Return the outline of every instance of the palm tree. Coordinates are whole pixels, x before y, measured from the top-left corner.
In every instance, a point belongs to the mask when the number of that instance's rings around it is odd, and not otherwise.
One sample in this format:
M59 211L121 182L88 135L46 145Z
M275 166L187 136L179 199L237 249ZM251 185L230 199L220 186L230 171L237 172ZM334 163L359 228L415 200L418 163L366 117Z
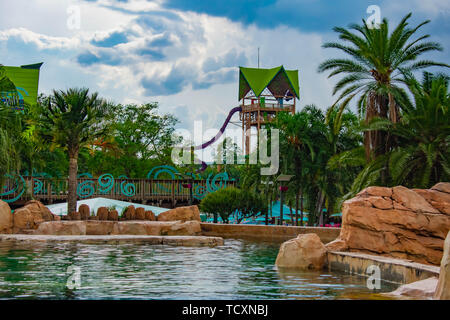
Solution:
M330 71L329 77L343 75L334 88L333 94L340 93L336 101L344 108L354 98L358 98L357 105L360 116L364 117L367 123L374 117L387 119L396 124L400 119L398 100L402 99L405 94L401 87L404 80L404 72L411 72L431 66L443 66L448 67L448 65L428 60L417 60L421 54L432 51L442 51L441 45L435 42L424 41L429 35L420 36L415 39L411 39L421 27L427 24L429 19L412 28L408 27L408 20L411 16L411 13L404 17L390 34L388 22L385 18L378 28L369 28L364 20L362 25L352 24L349 28L335 27L334 31L339 33L339 37L345 44L338 42L324 43L323 48L334 48L343 51L350 58L340 58L330 59L322 63L318 68L319 72ZM383 132L376 130L364 132L364 141L366 160L370 160L389 151L393 145L392 139Z
M406 82L413 97L414 103L407 97L402 101L403 117L400 122L394 124L381 120L374 119L371 125L398 138L401 143L397 148L393 149L389 156L389 169L393 185L402 184L413 187L426 188L440 181L447 181L450 177L450 119L449 114L450 108L449 77L441 74L435 75L425 72L421 83L410 75L406 75Z
M76 88L65 91L53 91L53 95L47 98L43 103L36 106L34 121L39 125L38 133L40 137L49 142L55 147L60 147L66 150L69 160L68 201L68 213L76 211L77 195L77 182L78 156L82 148L87 146L97 139L105 136L108 130L102 121L106 118L108 104L103 100L99 98L97 93L89 94L89 89L85 88L81 89Z

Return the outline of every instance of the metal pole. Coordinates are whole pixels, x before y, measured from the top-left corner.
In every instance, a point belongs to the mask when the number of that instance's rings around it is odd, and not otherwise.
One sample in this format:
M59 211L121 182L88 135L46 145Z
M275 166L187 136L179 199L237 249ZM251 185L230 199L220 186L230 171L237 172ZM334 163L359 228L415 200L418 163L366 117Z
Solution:
M284 199L282 187L282 183L280 183L280 223L278 224L282 225L283 223L283 201Z
M258 70L260 66L260 54L259 51L260 53L260 48L258 46Z
M193 204L193 185L191 182L190 187L190 199L189 203L191 207Z

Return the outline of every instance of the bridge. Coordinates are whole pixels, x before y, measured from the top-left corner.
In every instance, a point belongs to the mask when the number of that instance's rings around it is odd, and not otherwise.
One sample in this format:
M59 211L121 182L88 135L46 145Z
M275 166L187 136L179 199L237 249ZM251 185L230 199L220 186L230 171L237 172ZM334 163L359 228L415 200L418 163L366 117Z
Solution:
M202 179L193 174L189 177L177 177L175 173L168 179L156 179L150 175L146 178L128 178L124 175L115 178L110 174L104 174L96 178L89 174L79 174L77 180L77 192L78 200L99 197L140 203L174 207L180 204L188 204L192 196L193 202L198 202L207 194L228 186L236 186L236 181L229 179L228 174L224 172ZM14 206L19 206L31 199L35 199L47 204L66 201L68 193L68 178L40 177L7 174L3 182L3 186L0 189L0 199L9 203Z

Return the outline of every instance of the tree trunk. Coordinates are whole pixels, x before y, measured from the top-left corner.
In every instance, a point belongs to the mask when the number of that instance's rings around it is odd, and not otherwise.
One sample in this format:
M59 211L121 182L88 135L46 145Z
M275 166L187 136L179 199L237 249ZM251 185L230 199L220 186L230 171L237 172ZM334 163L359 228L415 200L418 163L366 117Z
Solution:
M77 160L77 155L73 155L75 156L70 156L69 161L69 171L68 192L67 202L68 204L68 210L67 214L69 214L76 211L77 209L77 173L78 167L77 163L78 159Z
M292 199L290 199L288 203L290 210L290 222L293 226L294 224L293 218L292 203Z
M295 215L295 225L298 226L298 216L299 200L299 192L296 193L296 194Z
M300 217L300 225L303 226L303 221L304 213L303 215L304 209L304 204L303 199L304 201L303 193L303 189L301 186L300 190L301 196L300 202L301 200L300 205L300 212L301 210Z
M389 93L388 95L389 103L389 115L391 122L396 123L399 121L399 112L398 107L392 94L393 93Z
M318 202L318 206L317 206L319 218L319 225L323 225L323 211L324 193L321 191L319 191Z

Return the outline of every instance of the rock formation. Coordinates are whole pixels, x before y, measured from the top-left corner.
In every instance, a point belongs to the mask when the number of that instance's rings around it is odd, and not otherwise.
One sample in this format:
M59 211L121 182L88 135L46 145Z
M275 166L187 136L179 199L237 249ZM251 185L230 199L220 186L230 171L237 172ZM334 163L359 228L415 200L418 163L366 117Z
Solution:
M432 299L435 291L438 279L434 277L426 279L406 284L401 286L394 291L387 294L387 295L400 296L421 299Z
M132 205L131 205L126 208L124 213L123 216L124 220L135 220L135 207Z
M39 201L35 200L31 200L27 202L26 202L24 207L31 211L34 214L40 215L43 220L46 221L52 221L54 220L54 216L48 208Z
M156 221L156 218L154 213L150 210L146 211L145 212L145 220L154 221Z
M113 221L100 221L90 220L88 221L62 221L42 222L34 232L37 235L124 235L166 235L170 236L177 235L188 235L190 236L201 234L201 227L199 221L189 221L185 222L177 221L168 221L164 222L150 221L123 221L119 222Z
M13 216L11 212L11 209L8 204L4 201L0 200L0 233L10 233L12 232L13 224Z
M135 213L135 219L138 220L145 220L145 209L141 207L137 207L139 208L136 208Z
M74 212L72 212L68 214L69 220L76 221L82 220L81 217L81 216L80 212L76 211Z
M45 222L41 223L37 229L35 230L34 234L43 235L86 235L86 221L54 221L52 222Z
M88 205L86 204L81 204L78 209L79 213L80 211L81 220L88 220L90 215L90 209Z
M200 222L201 221L200 217L200 213L198 208L195 204L191 206L178 207L161 213L157 216L157 221L175 221L177 220L182 221L186 221L195 220Z
M438 265L442 259L444 240L450 228L450 192L450 183L440 183L428 190L411 190L401 186L391 188L379 187L369 187L361 191L356 197L344 202L342 210L343 214L343 224L339 238L331 243L327 244L328 249L338 251L342 250L357 251L372 254L377 254L412 260L421 263Z
M276 261L276 266L284 268L293 268L314 270L312 269L320 270L325 266L327 250L317 235L313 233L308 234L303 234L294 239L289 240L283 243L280 248Z
M36 229L40 223L45 222L39 214L34 211L30 211L27 207L21 207L23 208L16 209L13 215L14 227L13 229L14 233L20 233L26 230L32 229Z
M97 211L98 220L104 221L108 220L108 208L104 207L99 207Z
M434 295L434 299L446 300L450 300L450 231L447 235L444 246L444 252L440 267L440 272L438 284Z
M24 207L15 210L13 216L13 233L28 233L32 230L36 229L41 222L48 221L59 221L60 217L55 215L45 206L40 202L36 200L33 200L26 202Z
M108 215L108 220L111 221L118 221L119 215L118 216L118 211L114 209L115 210L109 210Z

